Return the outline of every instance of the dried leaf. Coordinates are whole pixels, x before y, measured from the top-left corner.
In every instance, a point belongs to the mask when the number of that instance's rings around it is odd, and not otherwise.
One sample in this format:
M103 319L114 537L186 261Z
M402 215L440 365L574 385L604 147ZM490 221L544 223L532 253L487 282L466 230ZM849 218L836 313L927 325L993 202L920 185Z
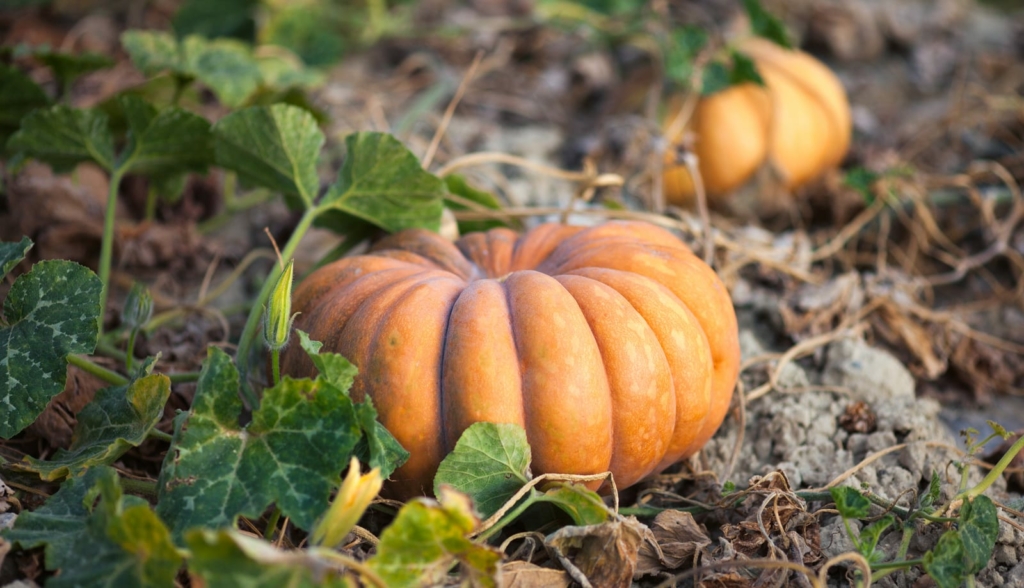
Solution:
M640 548L637 570L637 576L667 569L674 570L685 566L689 568L695 565L698 551L712 543L705 529L695 521L691 513L672 510L667 510L658 514L651 525L651 530L660 548L660 555L649 542L643 543Z
M638 552L646 534L651 531L632 516L618 521L612 521L596 525L564 527L546 538L545 545L577 581L580 574L594 587L627 588L631 585L637 566Z
M568 588L572 581L569 575L563 570L543 567L524 561L511 561L502 566L503 585L507 588Z

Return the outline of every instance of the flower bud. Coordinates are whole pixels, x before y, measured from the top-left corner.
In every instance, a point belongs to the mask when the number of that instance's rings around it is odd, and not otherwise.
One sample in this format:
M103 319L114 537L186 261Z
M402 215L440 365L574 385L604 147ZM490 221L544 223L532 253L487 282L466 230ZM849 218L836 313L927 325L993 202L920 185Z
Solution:
M368 474L360 475L360 465L356 458L352 457L347 474L332 503L322 519L317 524L313 531L312 542L317 545L333 548L340 544L356 524L381 489L383 481L379 468L373 468Z
M132 329L142 328L151 318L153 311L153 300L147 288L140 283L135 282L125 301L121 314L121 323Z
M264 311L264 337L267 347L272 350L279 350L285 347L289 341L291 329L294 317L291 313L291 302L294 260L287 264L269 298L269 308Z

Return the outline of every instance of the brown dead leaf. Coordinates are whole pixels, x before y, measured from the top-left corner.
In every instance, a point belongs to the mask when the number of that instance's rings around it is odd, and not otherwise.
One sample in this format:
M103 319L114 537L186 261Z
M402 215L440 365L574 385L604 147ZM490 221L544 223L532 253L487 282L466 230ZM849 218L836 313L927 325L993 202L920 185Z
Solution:
M697 557L701 549L710 545L711 541L705 529L695 521L691 513L672 510L667 510L658 514L650 526L657 545L645 541L640 547L635 577L667 570L673 570L683 567L689 568L697 564Z
M969 384L977 398L984 398L996 392L1008 392L1019 388L1023 384L1022 377L1024 373L1024 360L1018 355L1000 350L968 337L960 337L954 346L950 359L950 363L962 381Z
M546 538L545 545L554 558L558 560L572 578L585 587L629 588L637 566L638 552L641 544L651 531L633 516L621 520L581 527L573 526L562 528Z
M822 284L803 284L785 304L780 305L780 313L783 319L785 331L797 341L833 331L845 319L859 310L864 305L865 295L858 272L850 272L838 276Z
M896 304L892 302L886 302L879 308L874 323L877 332L892 343L906 348L917 361L908 366L910 370L920 377L931 380L936 378L947 370L947 362L936 353L935 346L936 337L919 321L911 318L899 310Z
M44 439L52 446L67 449L70 445L74 428L77 422L76 416L94 397L98 390L108 385L103 381L69 364L65 389L52 399L40 415L28 428L30 432ZM102 363L104 358L94 358L97 362Z
M568 574L563 570L542 567L525 561L513 561L503 564L501 575L503 579L503 585L507 588L568 588L572 582Z

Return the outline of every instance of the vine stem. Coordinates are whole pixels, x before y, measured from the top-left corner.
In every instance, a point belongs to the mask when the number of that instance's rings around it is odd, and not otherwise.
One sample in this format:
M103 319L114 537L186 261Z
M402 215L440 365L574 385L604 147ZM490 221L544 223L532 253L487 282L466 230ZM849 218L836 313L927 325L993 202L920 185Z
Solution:
M954 500L958 498L964 499L972 499L984 493L1002 474L1016 455L1024 448L1024 436L1021 436L1010 448L979 484L960 493Z
M268 522L264 531L264 539L271 541L273 538L273 534L276 529L278 523L281 515L281 510L276 504L274 509L268 520Z
M280 382L280 349L272 349L271 354L273 384L276 385Z
M67 359L68 363L77 367L88 373L101 379L110 384L115 386L126 385L129 383L129 379L118 373L98 365L85 358L85 357L73 354L68 354Z
M130 373L132 368L132 364L134 359L134 348L139 328L133 328L130 333L126 349L125 360L126 370Z
M236 362L241 373L242 390L251 409L255 409L258 405L258 401L247 382L249 370L248 359L257 329L260 323L266 302L275 286L283 270L280 265L275 263L251 309L239 341L236 357ZM292 257L304 235L308 230L316 216L321 212L319 208L314 207L306 210L281 253L283 259L288 259Z
M172 435L169 434L154 428L149 431L147 437L154 439L163 441L171 443L173 439Z
M121 476L120 481L122 487L125 492L144 495L154 498L158 496L158 492L157 481L143 480Z
M99 266L99 275L102 285L100 304L101 314L98 334L102 335L103 327L103 317L105 313L108 296L112 257L117 198L119 190L119 185L124 173L124 167L114 168L110 178L107 206L105 214Z

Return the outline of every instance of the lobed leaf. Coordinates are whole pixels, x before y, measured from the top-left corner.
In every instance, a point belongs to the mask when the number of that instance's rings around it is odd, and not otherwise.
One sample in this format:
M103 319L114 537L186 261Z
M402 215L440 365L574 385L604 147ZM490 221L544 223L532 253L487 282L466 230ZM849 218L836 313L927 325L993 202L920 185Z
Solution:
M347 154L337 181L330 188L320 204L322 208L344 212L363 219L392 232L418 227L435 231L439 229L445 191L444 182L422 168L417 158L399 141L389 134L374 132L358 132L346 137Z
M128 171L157 177L166 178L192 172L205 172L207 167L213 160L213 144L210 123L204 118L180 108L172 106L159 111L138 96L126 95L119 99L129 127L128 144L119 158L118 167Z
M788 48L792 48L793 46L785 27L781 20L770 13L764 8L759 0L743 0L743 4L749 18L753 32L757 35L766 38L783 47Z
M329 569L331 563L317 556L317 551L309 550L284 552L264 541L242 534L233 529L214 530L192 529L186 535L186 541L192 556L188 562L189 571L207 586L243 586L251 588L274 588L285 586L296 588L335 587L351 586L340 572Z
M213 127L217 165L236 171L243 180L283 193L293 208L310 208L320 189L316 166L320 151L325 139L314 117L306 110L288 105L279 104L268 107L253 107L235 112L222 119Z
M472 542L467 536L478 524L467 497L447 488L440 493L439 503L426 499L417 499L403 506L393 523L382 532L376 555L367 563L388 585L396 588L438 584L443 580L452 564L458 561L476 586L499 586L497 577L501 554L493 548Z
M46 109L35 110L23 119L20 130L10 137L7 145L10 151L38 159L49 164L57 171L66 171L83 162L92 161L111 172L114 166L114 147L113 138L108 127L107 114L94 109L74 109L60 104Z
M847 486L838 486L830 489L830 494L841 517L849 519L861 519L867 517L870 511L870 501L860 492L854 488Z
M212 90L223 105L234 108L240 107L258 88L262 80L259 68L252 54L251 48L248 44L232 39L223 38L209 40L199 36L192 35L185 38L182 44L183 60L180 67L182 71L194 77Z
M252 422L244 428L237 423L243 406L238 396L239 373L225 352L211 346L201 373L192 409L176 418L174 438L159 478L159 514L170 523L174 535L180 538L185 530L194 526L225 527L233 524L238 515L258 516L273 502L300 528L311 529L317 517L327 509L330 490L341 482L339 476L361 435L352 403L345 392L321 378L315 381L284 378L279 384L266 390L259 408L252 416Z
M178 73L182 73L181 68L182 59L178 43L172 34L166 32L139 30L128 30L122 34L121 39L122 44L136 68L146 75L151 76L167 70Z
M66 356L71 353L91 353L97 344L99 326L101 282L90 269L70 261L50 260L35 264L31 271L19 277L12 286L4 303L4 313L7 323L0 323L0 438L10 438L33 422L52 398L64 389L66 377ZM9 265L14 258L9 253L3 265Z
M445 198L445 205L452 210L472 210L464 201L469 201L477 204L486 209L500 211L502 207L501 202L494 194L476 188L469 183L464 176L457 174L449 174L443 180L448 194ZM503 220L495 220L463 221L458 222L460 232L465 233L477 231L485 231L492 228L508 226ZM458 196L460 200L453 199L452 196Z
M14 528L4 533L5 538L28 549L45 545L45 566L51 570L60 569L61 573L47 582L47 586L171 587L183 559L171 542L169 532L143 499L122 494L116 471L108 467L88 469L81 477L70 477L57 493L37 510L24 512L16 520ZM92 506L98 496L99 503Z
M481 515L487 517L495 512L532 478L530 470L531 452L524 429L514 424L498 424L482 422L473 424L462 433L454 449L441 463L434 480L434 493L439 494L443 485L450 486L468 495Z
M170 379L164 374L152 374L136 380L126 386L108 387L97 392L96 397L78 414L71 447L67 450L59 449L50 460L43 460L27 457L30 469L39 473L42 479L50 481L77 474L90 467L111 464L131 448L141 444L162 416L164 407L170 394Z
M556 506L568 514L577 526L597 525L608 521L612 513L597 493L577 484L559 484L553 488L545 492L536 498L536 502L547 502Z

